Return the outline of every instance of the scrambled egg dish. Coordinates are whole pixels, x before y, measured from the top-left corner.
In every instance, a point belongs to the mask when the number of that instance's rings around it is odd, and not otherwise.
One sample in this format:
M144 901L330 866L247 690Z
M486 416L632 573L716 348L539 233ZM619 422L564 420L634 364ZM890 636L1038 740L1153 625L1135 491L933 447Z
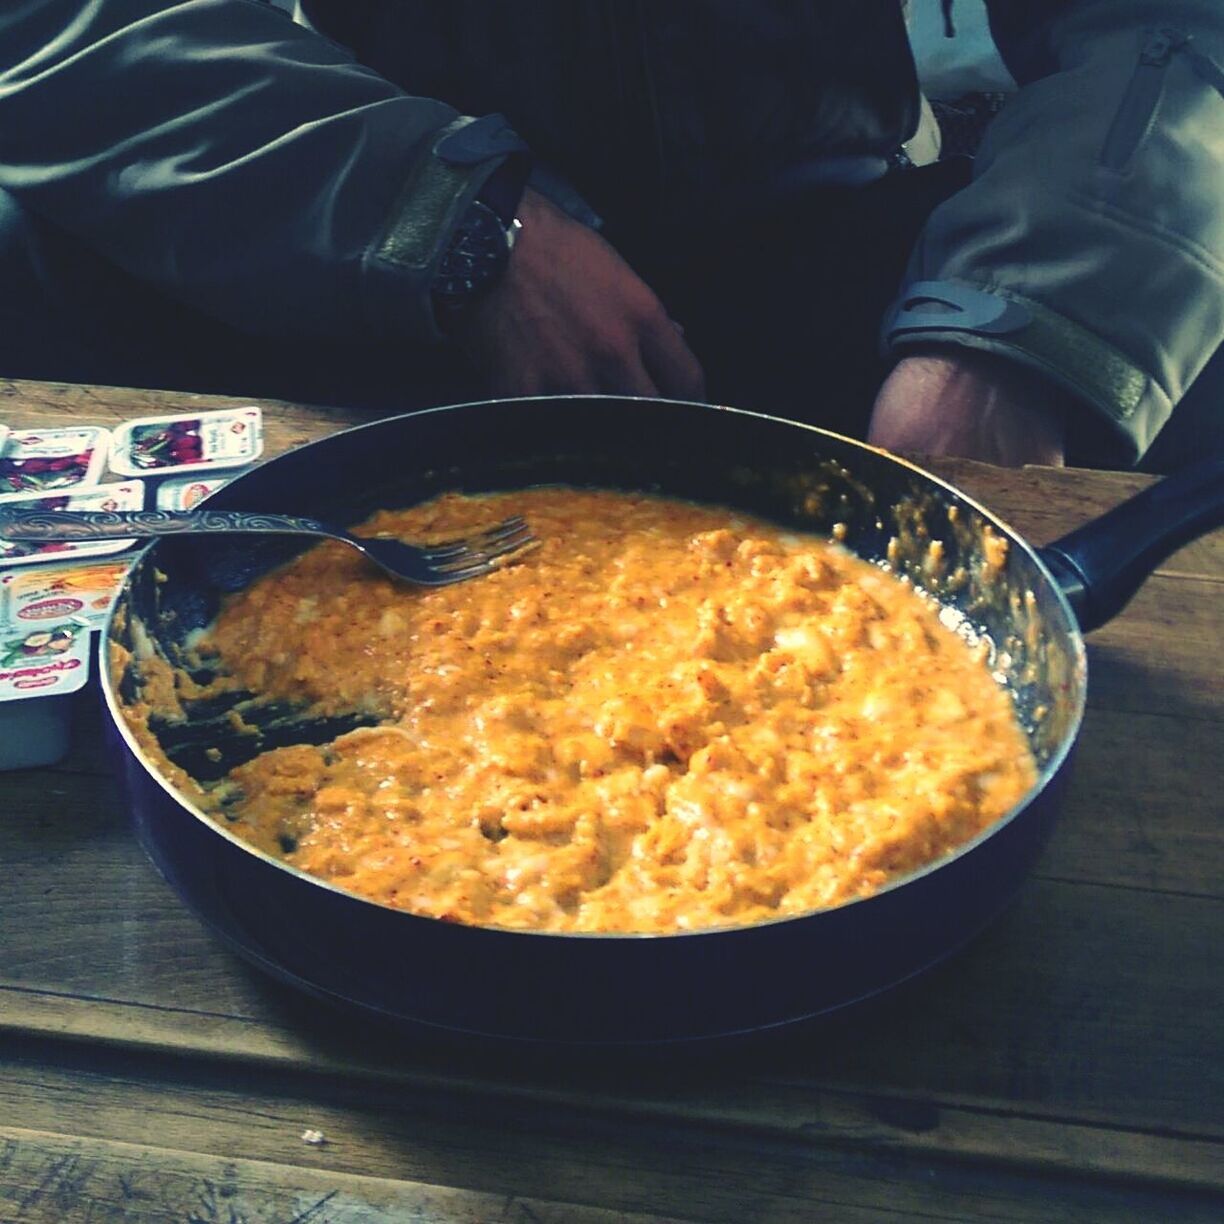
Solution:
M479 497L449 494L409 510L377 513L359 532L429 541L478 531L514 513L526 517L540 545L484 578L432 590L396 583L340 544L324 543L229 599L199 648L239 685L323 712L373 710L380 722L322 745L266 751L205 791L204 806L241 838L313 875L379 903L461 923L554 931L667 932L757 922L848 902L949 853L1004 815L1035 782L1036 767L1010 701L975 650L939 620L939 607L896 578L828 541L796 535L730 511L637 494L541 488Z

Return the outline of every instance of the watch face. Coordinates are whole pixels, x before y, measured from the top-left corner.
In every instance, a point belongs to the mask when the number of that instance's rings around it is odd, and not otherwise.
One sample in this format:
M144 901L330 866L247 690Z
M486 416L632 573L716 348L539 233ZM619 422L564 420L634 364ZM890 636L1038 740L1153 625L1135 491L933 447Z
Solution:
M497 215L484 204L475 201L455 230L449 248L442 258L433 286L433 293L448 298L465 299L497 278L506 263L510 246L506 231Z

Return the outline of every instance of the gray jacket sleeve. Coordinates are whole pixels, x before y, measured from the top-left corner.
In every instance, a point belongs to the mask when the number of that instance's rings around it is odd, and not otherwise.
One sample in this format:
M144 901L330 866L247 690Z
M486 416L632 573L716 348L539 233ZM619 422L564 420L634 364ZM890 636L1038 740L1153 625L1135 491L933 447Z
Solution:
M435 338L427 287L454 223L485 180L508 156L520 156L522 143L498 116L472 120L433 100L407 96L322 36L296 26L282 12L254 0L6 0L0 7L0 188L158 289L248 332L296 336Z
M1071 426L1072 453L1110 461L1133 461L1145 451L1183 393L1224 338L1224 70L1224 4L1216 0L995 0L990 4L997 41L1021 87L993 123L976 161L973 182L934 212L914 252L905 287L885 324L885 345L896 354L930 343L962 344L1006 354L1049 375L1089 407Z

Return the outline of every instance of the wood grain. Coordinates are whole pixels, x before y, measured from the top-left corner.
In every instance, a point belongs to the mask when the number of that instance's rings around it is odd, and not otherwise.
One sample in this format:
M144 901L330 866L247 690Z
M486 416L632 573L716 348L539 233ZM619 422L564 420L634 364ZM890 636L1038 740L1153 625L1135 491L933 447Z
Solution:
M607 1210L513 1195L481 1193L414 1182L396 1177L376 1177L240 1158L227 1158L155 1146L0 1128L0 1206L6 1220L38 1224L60 1224L70 1217L90 1221L164 1221L170 1224L397 1224L410 1220L445 1220L460 1224L612 1224L617 1221L663 1224L667 1217Z
M452 1210L511 1202L553 1208L545 1219L601 1220L600 1210L645 1217L729 1222L881 1219L1142 1220L1210 1220L1211 1192L1053 1172L958 1159L931 1159L872 1141L880 1126L872 1121L844 1141L821 1134L818 1123L786 1142L739 1128L717 1133L640 1117L630 1126L555 1102L500 1104L426 1091L390 1096L375 1091L303 1093L281 1077L254 1077L240 1087L198 1082L192 1076L142 1075L132 1068L60 1069L22 1061L0 1083L0 1106L44 1123L13 1134L17 1178L0 1169L0 1182L52 1206L76 1205L125 1191L118 1175L140 1174L145 1193L179 1203L185 1220L205 1182L230 1186L230 1199L249 1194L311 1205L333 1190L378 1203L377 1193L432 1199L433 1213L411 1218L452 1220ZM328 1142L315 1148L300 1141L307 1126L321 1131ZM69 1118L76 1134L60 1137L51 1127ZM447 1202L441 1187L462 1188L466 1195ZM509 1219L534 1219L524 1209Z

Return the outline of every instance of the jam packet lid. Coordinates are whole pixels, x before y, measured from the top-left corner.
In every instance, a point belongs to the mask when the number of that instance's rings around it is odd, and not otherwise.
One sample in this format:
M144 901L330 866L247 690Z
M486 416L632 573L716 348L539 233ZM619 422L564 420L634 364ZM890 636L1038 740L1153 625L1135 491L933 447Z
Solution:
M238 409L144 418L125 422L114 430L110 467L115 473L130 476L178 472L189 467L193 475L202 470L247 466L262 454L262 414L258 406Z
M0 702L71 693L83 687L88 680L90 655L90 630L84 626L66 623L51 627L29 627L14 631L0 630Z
M63 429L7 431L7 440L0 441L0 501L7 501L51 491L97 484L106 464L110 435L104 428L83 426Z
M180 476L164 479L158 486L155 496L155 506L156 510L183 511L191 509L205 497L220 488L242 473L236 471L219 474Z
M139 510L143 508L144 486L140 480L104 484L57 494L11 499L13 507L48 510ZM92 541L61 541L38 543L10 541L0 537L0 569L48 561L112 555L128 548L136 541L132 538Z
M46 565L0 573L0 631L36 627L46 627L63 622L71 622L94 630L102 627L130 565L128 559Z

